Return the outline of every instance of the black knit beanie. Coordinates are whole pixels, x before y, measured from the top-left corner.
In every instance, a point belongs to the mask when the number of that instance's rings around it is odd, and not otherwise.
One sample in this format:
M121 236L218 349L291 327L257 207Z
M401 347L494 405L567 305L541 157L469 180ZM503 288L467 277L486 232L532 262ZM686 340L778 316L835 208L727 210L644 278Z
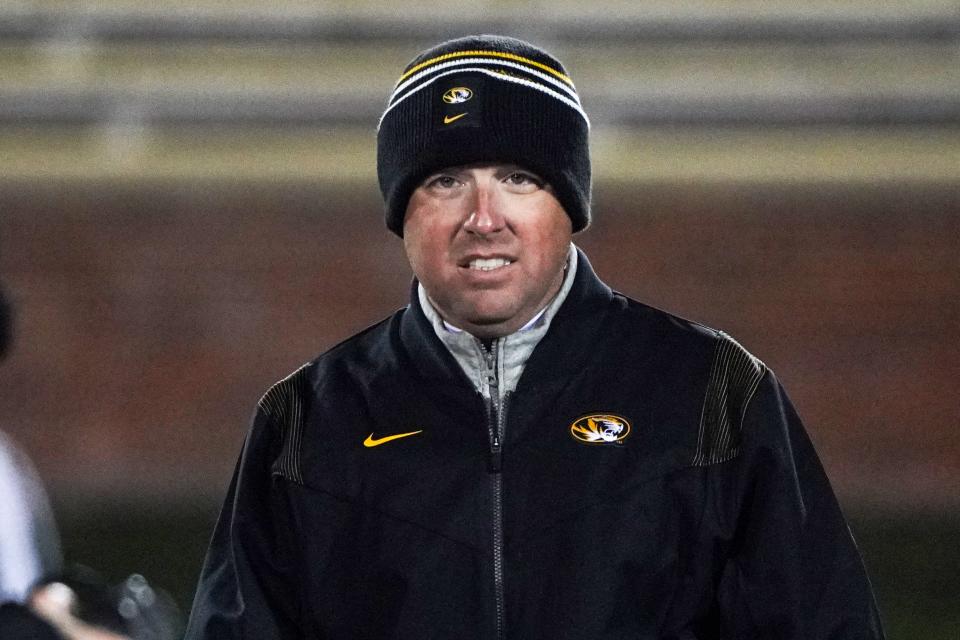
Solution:
M572 222L573 232L583 230L590 222L591 169L588 144L589 121L580 104L576 90L561 63L550 54L526 42L509 37L482 35L449 40L418 55L404 70L390 98L378 129L377 169L380 188L386 203L386 222L389 229L402 237L404 216L411 193L427 175L446 167L482 162L511 162L538 174L550 184Z

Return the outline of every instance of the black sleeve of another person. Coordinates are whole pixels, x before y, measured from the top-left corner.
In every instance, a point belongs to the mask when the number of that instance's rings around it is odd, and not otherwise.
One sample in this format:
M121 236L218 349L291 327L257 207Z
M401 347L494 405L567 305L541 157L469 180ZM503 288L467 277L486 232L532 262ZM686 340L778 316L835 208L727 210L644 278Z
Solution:
M0 638L22 640L65 640L50 624L40 618L27 608L18 604L9 602L0 606Z

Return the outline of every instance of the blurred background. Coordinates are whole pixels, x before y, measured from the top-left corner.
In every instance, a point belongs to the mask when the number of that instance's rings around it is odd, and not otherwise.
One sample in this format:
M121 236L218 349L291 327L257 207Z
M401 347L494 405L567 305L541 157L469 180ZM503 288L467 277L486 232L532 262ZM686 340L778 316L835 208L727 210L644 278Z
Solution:
M320 352L405 304L411 275L398 240L385 230L375 174L375 126L400 69L419 51L447 37L491 31L527 39L555 53L569 69L593 123L594 224L577 238L606 282L628 295L729 332L779 374L804 418L861 546L891 638L957 639L960 630L960 490L960 3L956 0L761 0L348 2L169 0L7 0L0 5L0 278L16 311L13 349L0 367L0 426L30 455L52 498L66 560L95 567L115 582L136 571L172 594L186 615L207 543L253 408L265 388Z

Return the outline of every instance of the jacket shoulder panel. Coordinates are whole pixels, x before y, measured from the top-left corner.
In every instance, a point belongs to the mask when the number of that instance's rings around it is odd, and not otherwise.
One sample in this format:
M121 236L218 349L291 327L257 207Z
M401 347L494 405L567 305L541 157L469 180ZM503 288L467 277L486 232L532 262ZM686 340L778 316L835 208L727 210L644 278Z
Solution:
M299 484L303 483L300 459L300 453L304 424L304 403L307 386L307 374L310 364L305 364L287 377L274 384L263 396L258 403L258 410L278 432L281 442L279 454L272 464L271 472Z
M735 458L739 454L744 416L752 398L767 370L763 362L752 355L731 337L719 330L716 334L716 346L702 409L695 454L692 462L692 466L707 466Z
M260 399L257 406L259 416L267 422L279 449L271 465L271 473L299 484L304 484L302 457L310 420L318 405L318 399L325 395L343 400L345 390L367 385L372 372L378 367L384 367L389 359L388 335L392 323L402 312L377 323L335 345L272 386Z

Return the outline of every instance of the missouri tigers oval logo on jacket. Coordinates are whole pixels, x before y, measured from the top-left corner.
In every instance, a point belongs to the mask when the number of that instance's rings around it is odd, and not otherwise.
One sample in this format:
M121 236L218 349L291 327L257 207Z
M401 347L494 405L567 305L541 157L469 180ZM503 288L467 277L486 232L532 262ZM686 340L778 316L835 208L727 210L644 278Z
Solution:
M579 441L589 444L621 444L631 431L631 427L629 421L621 416L610 414L591 414L578 419L571 425L570 430L572 436Z

